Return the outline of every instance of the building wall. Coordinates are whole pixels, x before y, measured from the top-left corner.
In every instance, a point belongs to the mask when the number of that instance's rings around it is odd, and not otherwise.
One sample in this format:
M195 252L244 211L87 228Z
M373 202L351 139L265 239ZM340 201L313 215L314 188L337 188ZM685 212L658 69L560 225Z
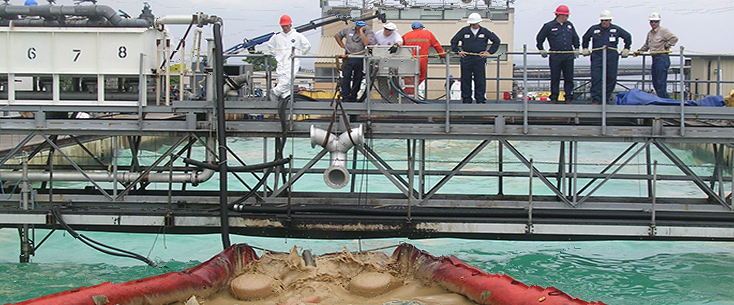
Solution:
M690 80L693 81L699 80L704 81L709 80L714 81L719 79L718 73L719 65L718 58L714 56L708 56L704 57L695 57L691 58L690 67L691 65ZM734 90L734 84L728 83L721 84L719 93L717 93L717 84L693 83L689 86L691 92L700 96L721 94L720 95L728 96L730 91ZM721 80L734 80L734 57L722 57L720 60Z

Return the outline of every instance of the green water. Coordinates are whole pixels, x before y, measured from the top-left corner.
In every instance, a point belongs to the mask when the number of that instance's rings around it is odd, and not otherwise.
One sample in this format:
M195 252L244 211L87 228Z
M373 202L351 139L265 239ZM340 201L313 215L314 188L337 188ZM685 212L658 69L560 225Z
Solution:
M505 273L528 285L553 286L573 296L589 301L601 301L610 304L734 304L734 296L729 289L734 281L734 244L707 242L651 242L629 241L555 242L486 241L453 239L405 240L398 239L362 240L335 240L329 241L232 236L233 242L246 242L255 246L284 251L295 245L320 253L340 251L343 245L352 250L369 249L397 244L401 241L407 241L435 255L454 255L466 262L490 273ZM150 234L85 233L99 241L124 247L135 252L146 254L152 251L150 257L166 268L152 268L133 260L115 259L91 250L67 235L56 232L34 258L35 263L25 264L16 263L19 254L16 230L0 230L0 252L4 254L0 262L0 303L16 302L81 286L92 286L106 281L121 282L190 268L218 253L221 249L219 235L185 236L165 236L165 245L162 237Z
M553 286L575 297L590 301L602 301L608 304L734 304L734 294L728 290L734 282L734 243L714 242L604 241L570 242L532 242L443 239L412 240L398 239L361 240L314 240L232 236L232 243L245 243L273 250L284 251L295 245L312 250L315 254L341 251L342 247L357 251L409 242L434 255L454 255L471 265L490 273L505 273L528 285ZM88 236L103 243L122 248L151 258L166 268L152 268L134 260L111 257L92 250L62 231L55 232L40 248L29 264L18 264L19 246L17 230L1 229L0 238L0 304L20 301L81 286L91 286L107 281L122 282L192 267L222 251L220 235L168 235L83 232ZM426 155L433 161L426 164L429 169L449 169L477 144L458 141L429 141ZM629 144L585 144L579 143L581 167L599 170ZM516 143L518 148L536 161L541 170L553 170L557 148L553 143ZM497 181L473 177L454 180L443 189L448 192L475 192L496 187ZM401 148L406 141L382 141L372 145L385 159L395 163L394 168L404 168L405 151ZM231 139L229 144L238 155L250 163L262 162L259 150L260 140ZM702 192L689 182L670 182L659 185L660 196L681 197L702 197ZM641 194L646 187L644 183L613 181L598 190L598 194ZM496 150L490 146L467 167L495 168L498 157ZM385 179L373 178L364 181L358 177L359 190L397 191ZM296 163L305 164L317 151L301 140L294 148L287 148L286 153L296 152ZM527 189L527 178L505 180L505 193L523 194ZM653 159L661 161L660 174L681 174L674 167L668 166L659 153L653 150ZM298 186L301 190L324 188L319 175ZM645 172L643 162L636 158L623 172ZM509 153L505 153L505 170L519 170L524 166L509 159ZM677 151L678 156L688 164L695 164L693 158L685 152ZM159 152L146 152L141 163L151 163ZM215 178L203 184L199 188L214 189L219 185ZM704 173L711 170L705 163L692 169ZM43 230L36 232L36 240L41 240L48 231ZM533 191L542 194L548 191L536 186ZM229 186L235 190L242 187L234 182ZM440 178L433 177L428 183L436 183ZM319 163L319 167L325 168L327 163Z

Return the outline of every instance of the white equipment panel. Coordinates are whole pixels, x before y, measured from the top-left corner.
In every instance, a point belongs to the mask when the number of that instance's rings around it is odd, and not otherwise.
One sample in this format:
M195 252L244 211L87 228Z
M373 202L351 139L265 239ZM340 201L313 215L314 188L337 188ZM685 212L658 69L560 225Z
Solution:
M154 29L138 28L64 28L42 27L2 27L0 31L0 45L7 46L0 49L0 73L29 74L69 74L138 75L140 71L140 53L144 54L144 73L151 74L156 68L156 40L165 38L165 33Z

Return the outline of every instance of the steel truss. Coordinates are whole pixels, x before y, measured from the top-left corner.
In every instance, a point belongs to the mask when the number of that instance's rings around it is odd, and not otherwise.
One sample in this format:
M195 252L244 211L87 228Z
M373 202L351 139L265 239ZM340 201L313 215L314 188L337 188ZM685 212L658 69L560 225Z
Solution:
M731 193L731 143L734 127L683 125L676 123L680 113L666 108L610 107L601 113L591 105L449 105L434 104L424 105L344 105L345 110L367 123L367 142L353 147L349 169L351 180L348 191L323 189L295 190L301 185L321 181L326 149L310 156L298 151L291 158L304 161L302 165L287 164L267 170L228 173L238 186L228 191L230 232L237 234L333 238L406 236L526 239L671 239L734 240L734 217ZM170 107L143 107L143 115L136 119L0 119L1 134L21 135L17 143L0 156L1 175L6 193L12 193L14 184L21 185L21 199L11 196L1 198L0 226L19 228L25 248L36 249L32 228L58 228L50 209L56 207L71 227L84 230L140 232L215 233L220 231L219 192L195 187L213 176L213 169L192 167L184 158L212 164L230 163L229 167L248 167L247 161L225 144L228 158L221 158L212 140L216 132L211 105L182 102ZM276 103L259 102L228 103L228 113L264 113L265 120L227 121L227 136L262 139L262 161L274 159L267 147L282 134ZM323 117L334 113L327 103L301 102L292 105L288 117L307 119L287 120L287 142L304 141L312 124L323 129L331 123ZM579 144L590 143L628 143L609 161L591 168L579 161ZM712 144L711 172L697 171L675 154L677 144ZM87 148L90 141L111 137L118 152L118 136L128 144L131 162L121 165L116 155ZM452 153L450 160L431 159L429 141L450 139L472 144L468 150ZM692 182L702 195L692 198L657 196L655 187L666 182ZM152 136L170 137L170 146L150 162L142 161L143 141ZM610 194L602 191L615 181L636 181L645 186L640 194ZM517 144L523 141L545 142L559 150L542 152L551 159L536 160ZM730 109L687 109L683 116L716 120L731 116ZM454 190L465 179L487 180L487 187L467 192ZM381 141L399 142L403 157L396 158L374 143ZM65 148L78 145L86 162L82 163L65 153ZM58 181L83 181L92 187L80 189L63 185ZM679 173L657 173L658 162L676 168ZM390 188L370 188L369 181L386 180ZM518 180L528 187L524 193L508 186ZM30 164L22 160L38 159L45 150L44 161ZM489 163L480 158L489 153L497 159ZM150 187L161 183L168 186L167 191ZM54 107L35 111L59 111L65 108ZM635 166L643 172L624 170ZM204 153L193 148L203 145ZM443 166L430 165L440 160ZM153 113L166 114L157 119ZM367 188L357 185L366 181ZM643 164L632 164L643 158Z

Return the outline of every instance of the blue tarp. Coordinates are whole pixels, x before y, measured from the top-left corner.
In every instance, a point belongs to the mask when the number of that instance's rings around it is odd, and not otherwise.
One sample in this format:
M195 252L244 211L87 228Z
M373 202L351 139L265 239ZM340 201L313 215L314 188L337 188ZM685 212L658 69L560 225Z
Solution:
M658 105L673 106L680 105L680 101L678 100L662 98L652 94L644 92L638 89L632 89L627 92L622 92L616 95L616 105ZM698 101L685 101L683 105L690 106L724 107L725 103L723 96L719 95L712 95Z

